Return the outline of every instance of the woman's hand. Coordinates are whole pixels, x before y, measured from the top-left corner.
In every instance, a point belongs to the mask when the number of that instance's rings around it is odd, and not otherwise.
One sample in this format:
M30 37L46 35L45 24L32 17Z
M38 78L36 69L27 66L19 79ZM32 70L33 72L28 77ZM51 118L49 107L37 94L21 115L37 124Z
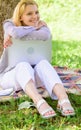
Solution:
M4 43L2 44L4 44L4 48L6 48L12 45L11 36L9 34L8 37L4 39Z
M43 20L42 22L41 20L37 22L36 26L35 26L37 30L44 26L48 26L47 25Z

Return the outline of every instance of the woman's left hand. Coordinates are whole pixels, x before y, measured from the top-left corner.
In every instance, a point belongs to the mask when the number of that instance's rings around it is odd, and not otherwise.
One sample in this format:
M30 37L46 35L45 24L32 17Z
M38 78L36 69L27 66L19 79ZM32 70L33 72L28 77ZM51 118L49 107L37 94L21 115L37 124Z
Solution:
M47 25L44 21L39 20L41 21L38 21L37 25L35 26L37 30L44 26L48 26Z

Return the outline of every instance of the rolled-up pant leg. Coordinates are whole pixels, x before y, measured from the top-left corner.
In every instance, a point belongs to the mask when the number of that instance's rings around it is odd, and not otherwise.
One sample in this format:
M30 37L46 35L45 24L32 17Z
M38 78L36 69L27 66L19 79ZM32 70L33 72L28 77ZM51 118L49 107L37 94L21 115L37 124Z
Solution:
M16 82L20 87L21 85L21 88L25 91L26 84L32 79L35 83L34 76L34 71L30 64L26 62L21 62L23 63L20 63L16 66L15 71L16 69L15 78Z
M56 95L52 92L53 88L54 87L56 83L58 83L62 84L62 83L58 75L55 70L48 61L44 60L40 61L35 67L35 73L37 74L41 81L44 85L50 95L52 99L57 99Z
M32 79L34 82L34 71L32 67L31 67L29 63L23 62L22 62L18 64L17 65L13 70L6 72L2 78L2 79L1 83L0 83L3 89L5 89L13 87L14 90L16 91L20 89L23 89L25 92L25 87L26 85L29 81L30 80Z
M13 88L16 92L17 89L15 79L15 68L5 73L4 74L1 79L0 86L3 88L1 89L6 89Z

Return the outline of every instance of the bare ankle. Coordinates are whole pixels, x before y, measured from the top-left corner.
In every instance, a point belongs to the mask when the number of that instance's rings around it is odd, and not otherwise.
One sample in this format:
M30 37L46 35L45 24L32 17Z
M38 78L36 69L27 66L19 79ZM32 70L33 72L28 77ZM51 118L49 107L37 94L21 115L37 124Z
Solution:
M61 101L65 99L68 99L68 96L61 96L61 98L60 96L58 100Z
M68 99L66 98L68 98L67 94L63 85L59 83L56 83L53 89L54 94L55 93L58 98L58 100Z
M42 97L43 96L39 95L37 96L36 96L32 99L35 104L37 104L38 101L42 99Z

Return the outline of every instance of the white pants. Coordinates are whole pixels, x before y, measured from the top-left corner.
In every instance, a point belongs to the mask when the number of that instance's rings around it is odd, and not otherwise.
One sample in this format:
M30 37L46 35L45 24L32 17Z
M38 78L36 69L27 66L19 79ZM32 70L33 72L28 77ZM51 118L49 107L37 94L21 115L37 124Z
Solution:
M10 71L6 72L2 78L1 85L3 89L12 88L12 86L15 91L22 89L25 91L26 84L32 79L35 83L36 87L44 86L50 95L52 99L55 99L56 98L55 94L52 93L53 88L56 83L61 83L62 85L62 83L59 77L54 69L48 61L44 60L40 61L33 69L32 66L30 64L26 62L22 62L18 64L17 65L15 68Z

